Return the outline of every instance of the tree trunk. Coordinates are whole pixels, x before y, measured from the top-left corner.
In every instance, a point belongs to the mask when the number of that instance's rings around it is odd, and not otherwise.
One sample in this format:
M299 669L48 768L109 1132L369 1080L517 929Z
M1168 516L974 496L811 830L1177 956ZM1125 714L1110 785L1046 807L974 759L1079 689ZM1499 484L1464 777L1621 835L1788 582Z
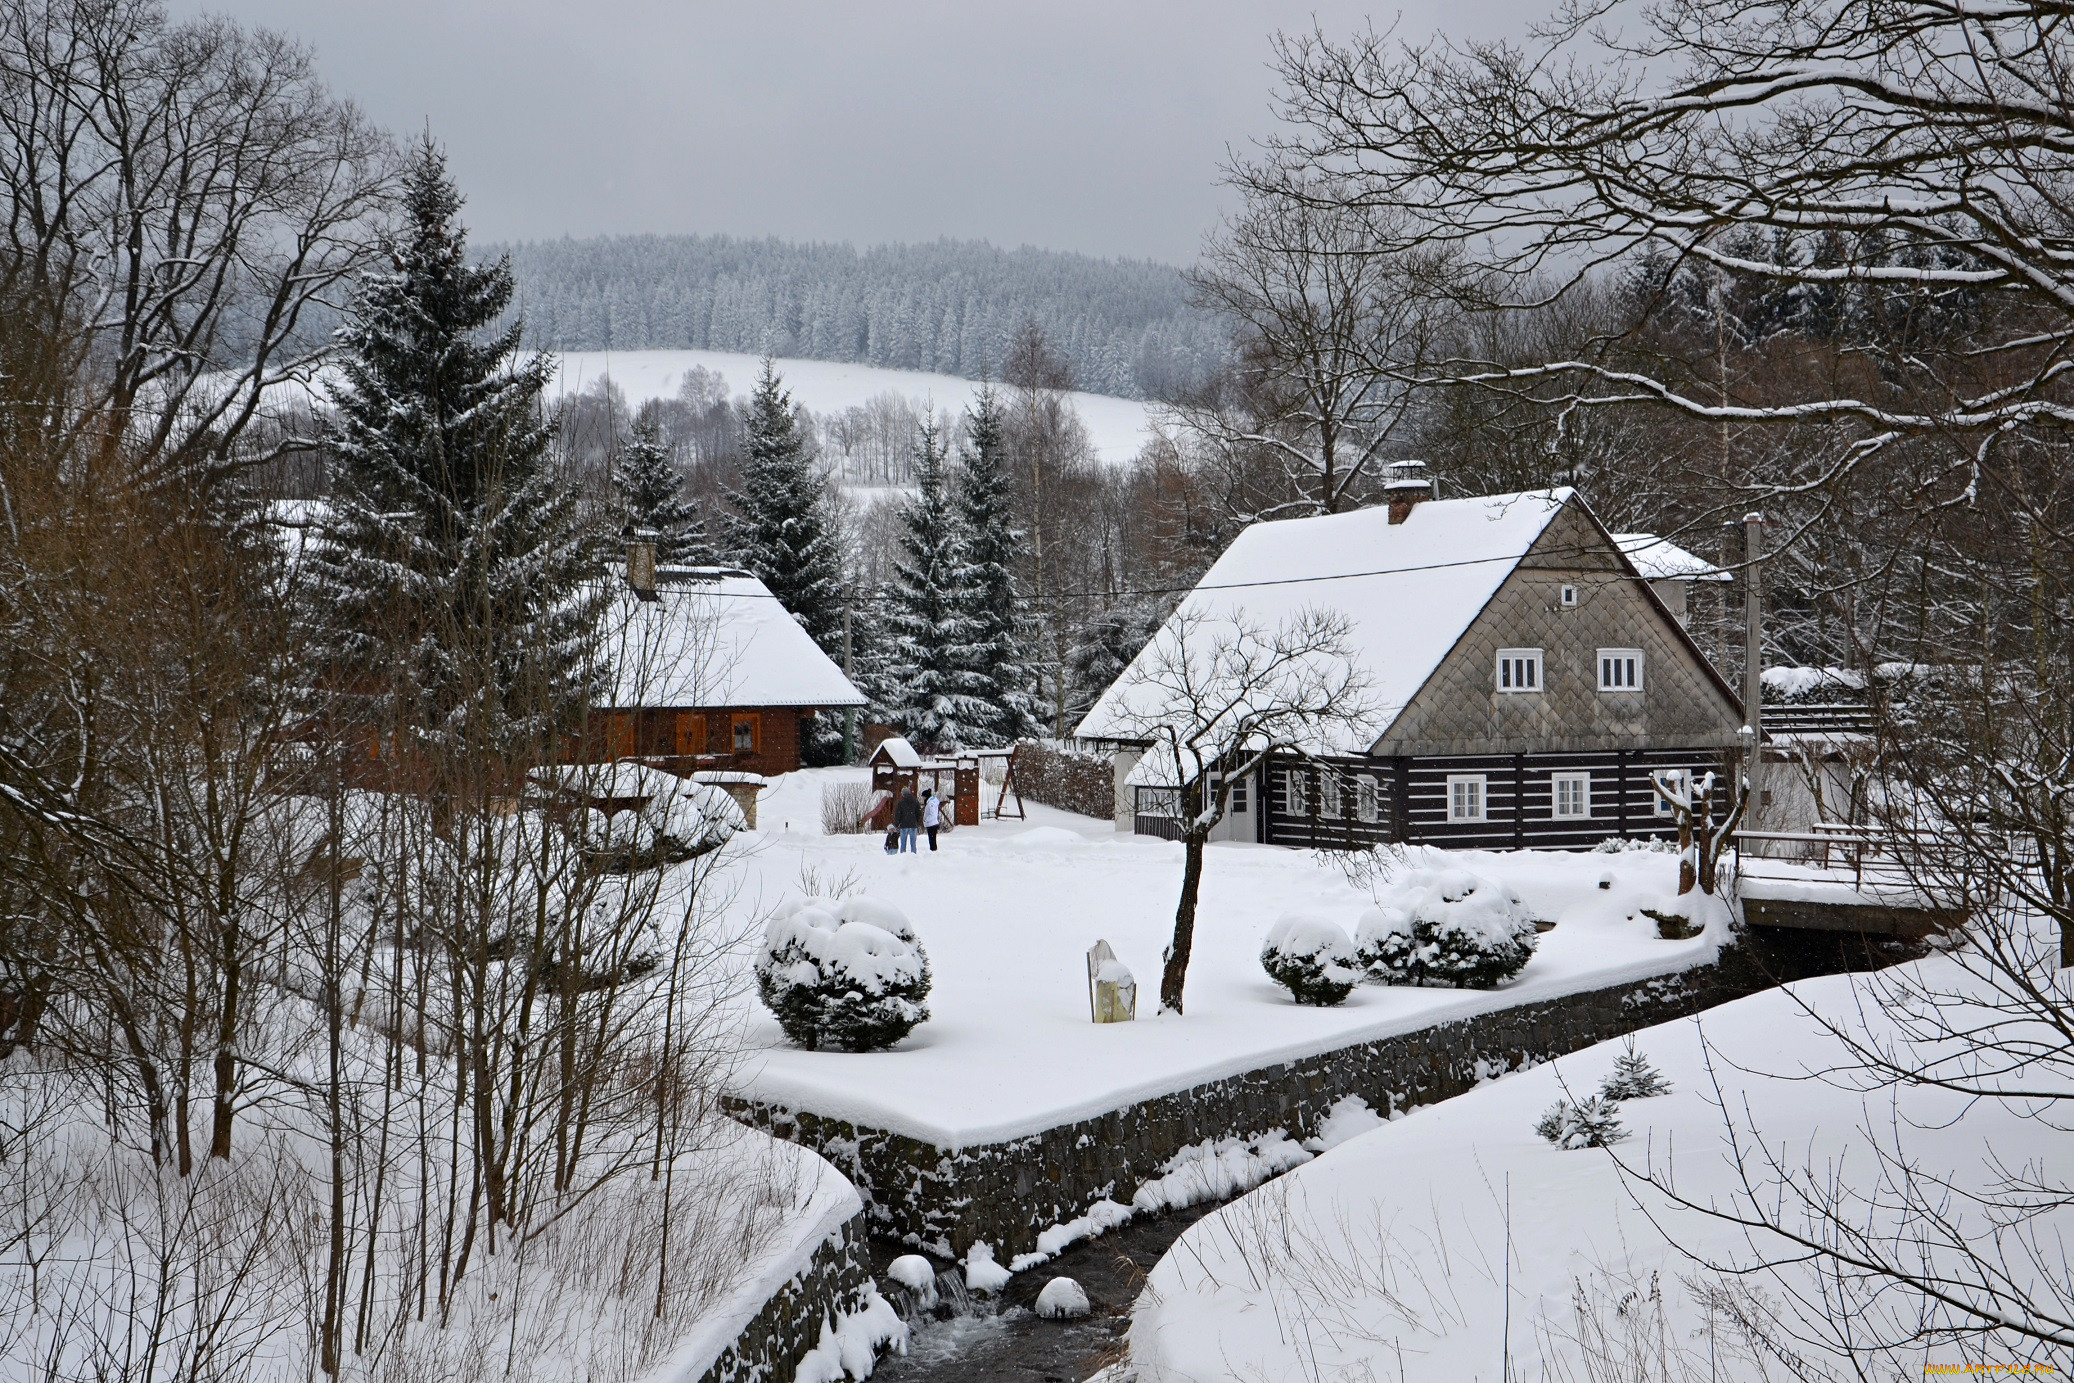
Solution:
M1183 1013L1183 992L1192 946L1207 833L1190 833L1183 836L1185 853L1184 872L1172 943L1166 953L1161 985L1160 1010Z

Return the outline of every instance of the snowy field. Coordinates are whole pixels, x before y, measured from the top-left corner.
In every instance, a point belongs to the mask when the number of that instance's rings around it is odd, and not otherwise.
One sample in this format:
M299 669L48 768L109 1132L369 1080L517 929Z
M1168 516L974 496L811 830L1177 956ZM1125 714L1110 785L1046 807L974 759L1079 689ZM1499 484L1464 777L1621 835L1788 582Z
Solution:
M1797 1303L1827 1297L1860 1340L1911 1339L1921 1298L1795 1267L1743 1276L1713 1270L1792 1250L1783 1240L1680 1205L1641 1176L1652 1172L1683 1201L1747 1215L1756 1203L1818 1241L1881 1246L1907 1265L1930 1265L1961 1298L1972 1275L1955 1245L1977 1252L1985 1272L2019 1286L2066 1273L2062 1245L2074 1212L2039 1187L2064 1179L2065 1138L2044 1106L1970 1101L1948 1091L1871 1089L1845 1043L1810 1012L1905 1051L1884 1003L1902 972L1880 977L1834 976L1751 997L1639 1033L1637 1047L1673 1083L1672 1093L1620 1105L1629 1137L1608 1149L1559 1150L1533 1132L1538 1116L1560 1097L1593 1094L1622 1049L1616 1042L1585 1050L1364 1132L1192 1226L1152 1272L1129 1336L1136 1383L1225 1378L1272 1380L1647 1380L1896 1378L1964 1360L1954 1347L1902 1350L1863 1376L1821 1343L1826 1328ZM1839 1230L1803 1216L1794 1188L1847 1187ZM1946 1225L1903 1210L1902 1150ZM1940 956L1906 968L1955 994L1977 985ZM2010 1080L2037 1088L2047 1072L2012 1073ZM1732 1155L1731 1134L1741 1141L1746 1184ZM2007 1207L2029 1199L2040 1214L2012 1214ZM1995 1232L1990 1203L2000 1198L2004 1230Z
M1675 888L1675 860L1666 854L1453 853L1441 858L1511 884L1539 918L1557 922L1520 978L1495 992L1362 986L1339 1008L1300 1008L1260 968L1259 945L1280 914L1295 907L1325 913L1351 931L1370 898L1312 855L1275 847L1220 843L1209 848L1184 1017L1154 1017L1161 952L1170 937L1181 871L1181 845L1116 833L1111 824L1031 804L1029 821L987 822L945 833L939 853L887 857L877 836L821 836L818 811L823 784L865 776L856 769L806 771L777 779L759 803L760 826L730 873L742 922L804 891L857 893L897 904L915 924L933 965L932 1018L890 1052L805 1052L786 1043L772 1017L754 1004L736 1087L741 1094L906 1134L945 1147L1016 1137L1220 1077L1494 1008L1676 971L1712 959L1719 928L1689 941L1664 941L1638 907L1666 905ZM1139 981L1139 1021L1097 1026L1090 1021L1084 955L1097 939L1107 940Z
M730 397L747 396L761 370L758 356L701 350L651 350L618 352L568 352L560 354L559 376L550 389L574 393L607 376L625 393L629 405L637 408L644 400L674 395L686 371L697 366L723 376ZM955 415L972 401L981 385L974 381L942 374L905 371L859 364L780 358L773 363L795 399L819 416L857 406L889 391ZM1133 458L1148 438L1148 403L1112 396L1076 392L1068 396L1087 429L1096 452L1105 461L1117 465Z

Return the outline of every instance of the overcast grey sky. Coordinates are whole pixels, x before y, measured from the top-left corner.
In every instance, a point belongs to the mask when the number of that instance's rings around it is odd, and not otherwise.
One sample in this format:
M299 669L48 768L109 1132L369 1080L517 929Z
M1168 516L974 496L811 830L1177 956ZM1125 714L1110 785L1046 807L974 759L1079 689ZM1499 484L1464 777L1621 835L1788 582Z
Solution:
M213 10L288 32L313 46L327 79L398 133L431 123L469 200L468 222L478 240L635 232L717 232L873 243L953 237L1186 262L1221 206L1216 170L1227 146L1242 145L1270 127L1270 34L1278 28L1353 32L1370 12L1354 0L1027 0L1016 5L974 0L735 0L732 4L655 0L172 0L177 13ZM1413 0L1374 15L1404 35L1467 22L1490 34L1506 16L1538 13L1535 0Z

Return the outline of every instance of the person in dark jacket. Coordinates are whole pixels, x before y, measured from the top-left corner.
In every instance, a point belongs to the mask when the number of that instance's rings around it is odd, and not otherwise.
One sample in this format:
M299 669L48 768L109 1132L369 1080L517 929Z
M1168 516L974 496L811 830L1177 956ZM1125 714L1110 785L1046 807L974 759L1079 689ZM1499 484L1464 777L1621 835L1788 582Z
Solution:
M899 832L899 853L917 853L917 832L922 820L922 807L912 787L904 788L895 808L894 823Z

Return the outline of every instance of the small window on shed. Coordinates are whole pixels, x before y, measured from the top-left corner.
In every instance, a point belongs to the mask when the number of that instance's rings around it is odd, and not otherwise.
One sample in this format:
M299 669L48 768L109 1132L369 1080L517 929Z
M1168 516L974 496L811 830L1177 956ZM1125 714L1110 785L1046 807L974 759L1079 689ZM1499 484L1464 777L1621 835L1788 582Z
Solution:
M1508 694L1541 692L1543 685L1543 654L1540 648L1506 648L1498 650L1496 684L1498 692Z
M1482 822L1487 820L1486 807L1487 775L1449 775L1446 780L1448 799L1448 819L1451 823L1468 822Z
M1640 691L1643 684L1643 652L1637 649L1599 649L1597 653L1598 669L1598 690L1602 692Z

